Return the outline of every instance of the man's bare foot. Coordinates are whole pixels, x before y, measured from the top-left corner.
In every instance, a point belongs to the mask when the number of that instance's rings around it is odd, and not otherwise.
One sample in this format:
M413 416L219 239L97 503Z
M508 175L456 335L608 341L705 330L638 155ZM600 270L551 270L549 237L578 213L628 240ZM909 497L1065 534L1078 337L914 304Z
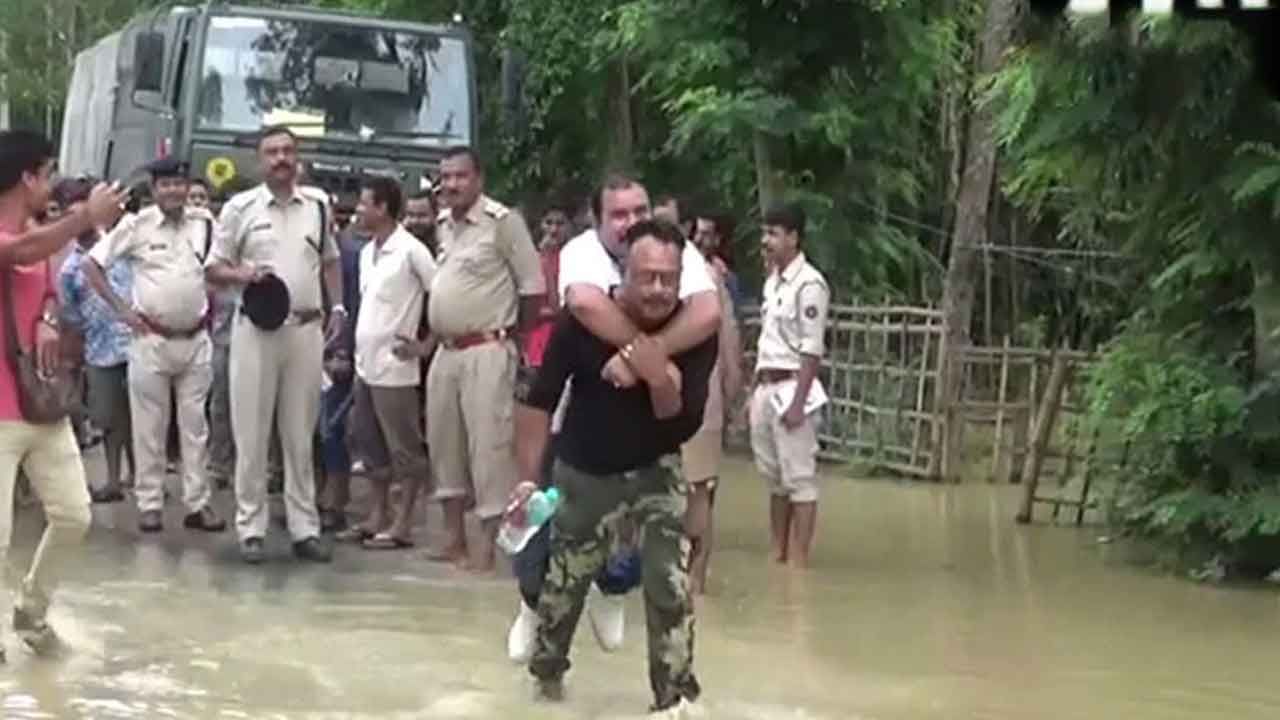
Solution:
M429 550L426 554L427 559L432 562L454 564L462 567L469 563L468 553L465 547L450 546L442 549Z
M771 554L772 561L780 565L786 565L788 562L787 551L775 549Z

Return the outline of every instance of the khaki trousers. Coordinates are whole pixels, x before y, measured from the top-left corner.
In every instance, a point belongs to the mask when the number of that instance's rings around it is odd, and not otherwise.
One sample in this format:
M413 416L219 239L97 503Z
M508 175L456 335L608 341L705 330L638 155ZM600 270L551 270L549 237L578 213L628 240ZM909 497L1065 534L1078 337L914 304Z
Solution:
M514 344L509 342L493 342L461 350L440 347L428 370L426 403L428 442L436 490L434 498L438 500L466 497L473 498L475 514L482 519L498 517L503 513L517 473L514 452L514 385L518 358Z
M290 322L275 331L260 330L243 315L236 315L233 327L229 373L231 421L236 450L235 490L237 502L236 527L239 539L263 538L268 528L267 485L267 462L271 419L275 418L281 444L285 474L284 497L289 534L297 542L320 534L315 488L313 443L318 420L321 396L323 333L319 321L301 325Z
M79 544L91 522L90 503L84 469L70 420L51 425L36 425L20 421L0 421L0 560L6 571L3 576L6 587L17 574L9 567L7 554L11 539L14 504L14 489L19 468L27 476L31 487L42 502L46 519L46 526L29 568L20 582L15 606L42 618L59 579L58 565L68 547Z
M130 344L128 372L129 393L136 467L136 495L139 512L162 511L164 503L163 490L168 455L167 440L174 407L170 399L176 394L177 423L182 461L183 503L188 513L198 512L209 503L211 495L208 479L207 458L208 427L205 406L212 380L212 345L207 333L202 332L190 339L167 339L155 334L135 336Z

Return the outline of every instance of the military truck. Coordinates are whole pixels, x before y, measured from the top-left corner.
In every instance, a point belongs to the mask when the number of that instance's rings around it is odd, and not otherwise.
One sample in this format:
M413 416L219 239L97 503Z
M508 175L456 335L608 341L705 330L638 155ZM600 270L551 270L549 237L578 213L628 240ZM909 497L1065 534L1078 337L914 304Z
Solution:
M420 188L425 174L433 172L445 147L475 144L478 125L472 37L460 22L426 25L325 10L239 6L215 2L199 6L168 6L140 15L77 56L69 89L60 148L61 173L135 182L143 165L164 155L190 162L193 176L205 177L217 191L227 192L261 180L255 153L256 133L266 125L285 124L300 136L300 155L306 180L351 203L365 177L395 177L410 191Z

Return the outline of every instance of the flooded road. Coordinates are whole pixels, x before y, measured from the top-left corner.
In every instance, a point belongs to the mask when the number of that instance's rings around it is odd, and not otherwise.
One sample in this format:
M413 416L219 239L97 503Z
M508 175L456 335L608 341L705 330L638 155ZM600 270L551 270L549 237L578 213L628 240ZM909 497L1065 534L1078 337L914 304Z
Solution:
M1274 719L1280 716L1280 592L1207 587L1134 569L1096 540L1097 530L1014 526L1017 488L961 487L828 479L823 499L814 571L799 576L767 564L766 497L748 464L735 460L722 486L710 594L699 606L696 664L708 717L750 720L871 719ZM52 618L72 647L65 659L39 661L20 649L5 624L10 663L0 673L3 718L539 718L590 719L642 717L649 701L640 597L629 596L627 646L615 656L601 653L586 627L578 635L565 706L533 705L526 672L505 659L505 635L517 603L513 580L475 580L424 561L420 549L380 554L342 547L332 567L299 566L290 560L283 531L273 527L267 566L242 566L230 533L207 538L182 531L178 507L170 501L165 534L141 538L129 506L95 506L95 527L61 594ZM20 561L29 556L38 517L26 509L19 522L13 552ZM223 491L218 506L229 511L230 494Z

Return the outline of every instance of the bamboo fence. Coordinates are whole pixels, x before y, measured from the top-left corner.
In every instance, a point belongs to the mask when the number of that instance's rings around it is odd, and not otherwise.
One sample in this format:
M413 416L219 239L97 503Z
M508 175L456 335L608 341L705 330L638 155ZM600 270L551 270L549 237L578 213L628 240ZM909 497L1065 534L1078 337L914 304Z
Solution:
M861 464L875 471L885 471L923 479L980 478L992 482L1029 484L1033 492L1042 477L1054 477L1061 488L1073 478L1091 475L1095 437L1084 437L1083 372L1095 358L1078 350L1017 347L1006 337L1000 346L946 347L943 317L940 309L887 304L831 306L826 349L820 376L831 401L822 411L820 434L821 456L826 460ZM959 407L949 415L962 424L956 448L946 448L948 408L942 406L939 384L945 362L963 363ZM744 307L741 312L747 377L753 371L760 318L756 307ZM745 447L748 433L740 418L730 425L730 441ZM1035 502L1054 502L1037 496Z

